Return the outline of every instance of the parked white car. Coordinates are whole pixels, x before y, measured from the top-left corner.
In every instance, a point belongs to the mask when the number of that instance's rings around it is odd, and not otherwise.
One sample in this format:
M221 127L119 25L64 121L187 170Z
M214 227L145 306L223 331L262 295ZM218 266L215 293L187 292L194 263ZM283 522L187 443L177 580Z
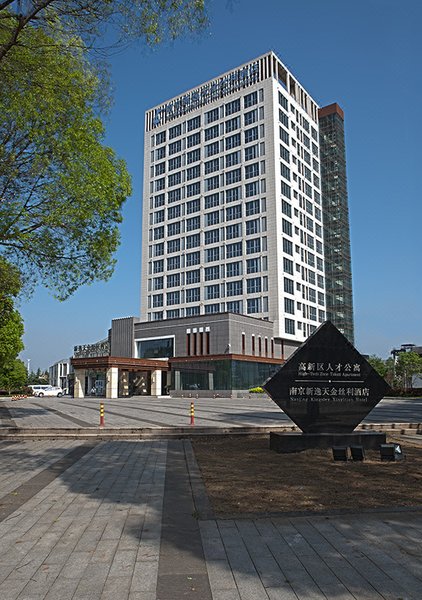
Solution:
M63 396L63 391L61 387L59 387L48 385L41 385L39 386L31 386L33 389L33 395L36 397L41 397L48 396L59 397Z

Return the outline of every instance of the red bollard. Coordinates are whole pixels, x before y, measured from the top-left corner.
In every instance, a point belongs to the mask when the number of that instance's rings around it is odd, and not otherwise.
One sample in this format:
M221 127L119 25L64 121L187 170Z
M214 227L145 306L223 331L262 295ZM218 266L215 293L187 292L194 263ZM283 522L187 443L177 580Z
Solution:
M104 427L105 424L104 419L104 404L102 403L100 403L100 424L99 422L100 427Z
M194 402L191 402L190 409L190 425L194 425Z

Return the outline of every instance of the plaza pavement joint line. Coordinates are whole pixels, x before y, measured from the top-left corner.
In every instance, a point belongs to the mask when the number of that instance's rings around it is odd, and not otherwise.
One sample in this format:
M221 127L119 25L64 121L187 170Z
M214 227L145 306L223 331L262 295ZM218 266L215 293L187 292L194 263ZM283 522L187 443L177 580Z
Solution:
M4 520L59 476L66 470L94 448L96 444L84 444L72 450L62 458L46 468L11 492L0 498L0 523Z

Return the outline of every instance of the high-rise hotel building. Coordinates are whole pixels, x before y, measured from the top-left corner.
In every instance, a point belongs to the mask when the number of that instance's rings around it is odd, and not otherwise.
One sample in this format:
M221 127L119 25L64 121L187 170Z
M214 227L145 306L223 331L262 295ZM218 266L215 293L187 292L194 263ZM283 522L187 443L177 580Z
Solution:
M264 55L157 106L146 113L145 134L141 321L150 322L223 313L238 313L272 322L274 338L295 344L303 342L327 317L329 307L331 320L352 340L353 328L349 232L341 109L335 104L321 109L273 52ZM333 157L333 143L339 140L342 145L337 155ZM337 128L335 140L329 126ZM338 309L339 301L347 310Z
M343 112L336 103L320 108L272 51L147 111L145 133L141 317L114 319L107 338L108 352L85 346L72 360L75 371L75 394L78 398L93 387L104 389L107 397L148 394L241 396L270 377L319 324L329 319L353 341L353 318Z

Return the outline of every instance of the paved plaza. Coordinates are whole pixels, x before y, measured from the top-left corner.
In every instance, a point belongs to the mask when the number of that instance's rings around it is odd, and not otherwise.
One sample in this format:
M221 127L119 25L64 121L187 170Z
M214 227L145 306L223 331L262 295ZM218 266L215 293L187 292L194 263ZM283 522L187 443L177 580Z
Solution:
M274 427L293 423L274 402L265 395L247 398L196 398L142 397L122 398L114 400L89 397L83 399L46 397L40 398L28 398L16 401L0 400L0 425L33 428L44 428L93 427L99 425L99 404L103 401L105 408L105 423L107 427L144 427L148 428L171 427L182 427L190 424L190 405L193 400L195 407L195 422L196 426L213 427ZM363 422L368 423L422 423L422 399L392 398L381 401Z
M201 600L420 600L422 596L422 509L380 511L356 514L263 515L252 518L221 519L213 514L189 440L136 440L94 441L52 440L0 441L0 600L179 600L192 597ZM77 420L91 426L97 424L98 399L76 400L65 398L0 402L2 426L69 427ZM117 427L187 425L190 399L140 399L105 401L108 423ZM203 425L277 424L286 417L266 399L234 400L216 399L211 403L200 398L196 403L196 417ZM384 401L375 420L384 422L399 410L400 422L418 419L418 405L401 401Z

